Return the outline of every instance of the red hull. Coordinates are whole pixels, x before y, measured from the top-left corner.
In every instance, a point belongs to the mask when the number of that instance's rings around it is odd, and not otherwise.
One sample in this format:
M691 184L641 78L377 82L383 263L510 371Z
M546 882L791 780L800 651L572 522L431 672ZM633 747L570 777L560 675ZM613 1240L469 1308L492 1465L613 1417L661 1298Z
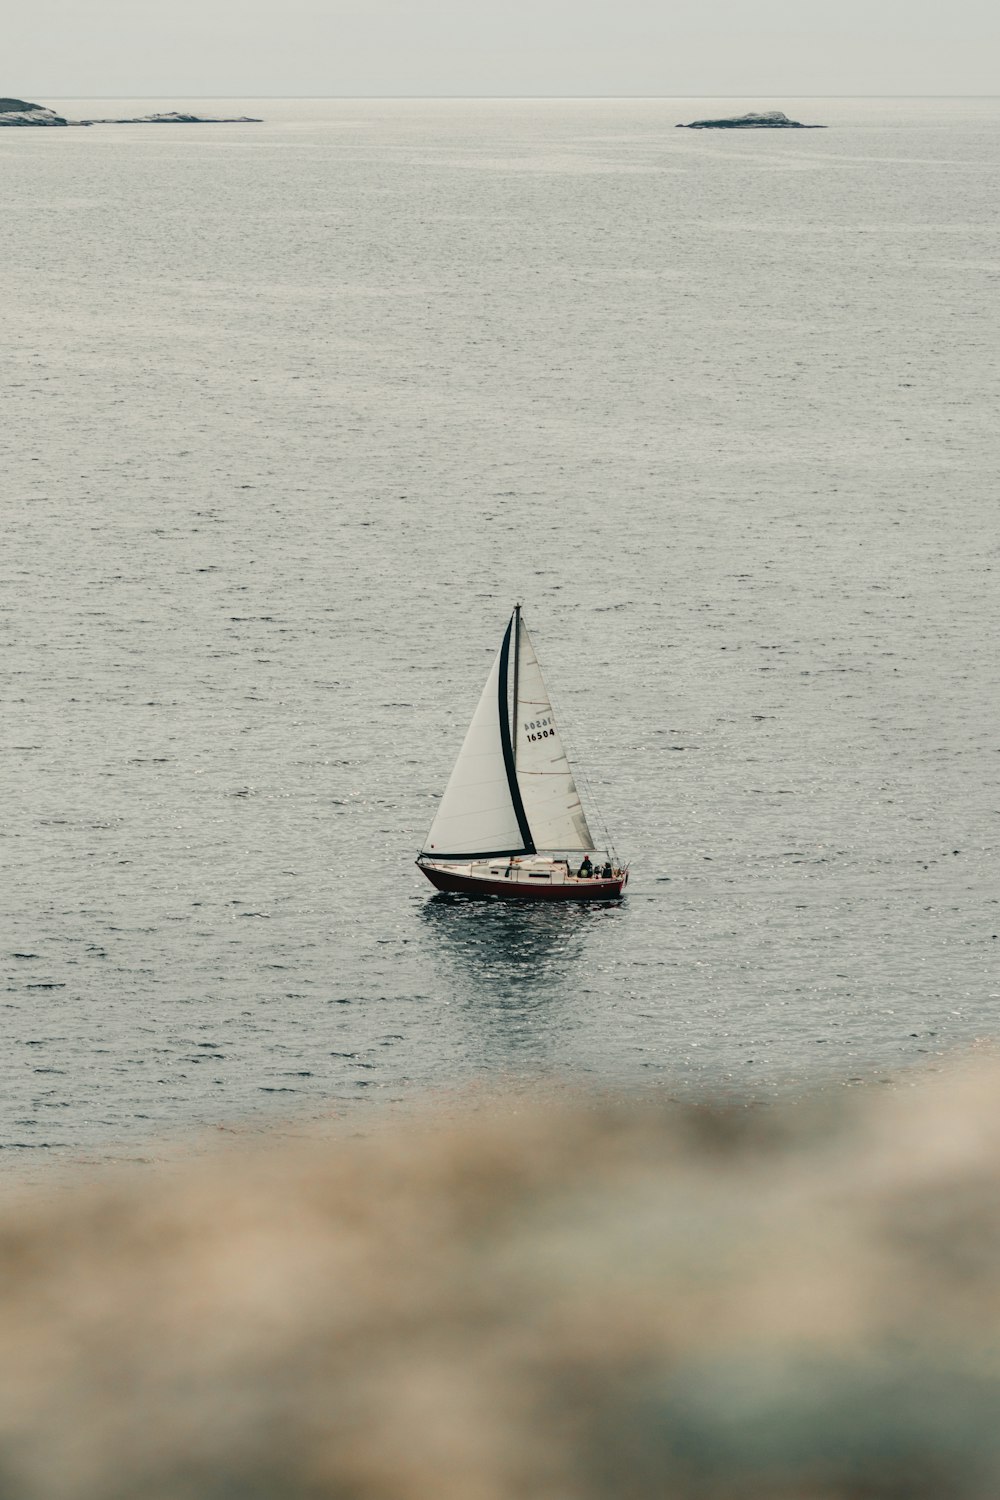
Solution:
M625 882L624 877L602 880L545 885L499 880L484 880L471 878L437 868L430 868L420 865L421 870L436 888L443 891L478 896L496 896L516 900L570 901L593 900L608 900L620 898Z

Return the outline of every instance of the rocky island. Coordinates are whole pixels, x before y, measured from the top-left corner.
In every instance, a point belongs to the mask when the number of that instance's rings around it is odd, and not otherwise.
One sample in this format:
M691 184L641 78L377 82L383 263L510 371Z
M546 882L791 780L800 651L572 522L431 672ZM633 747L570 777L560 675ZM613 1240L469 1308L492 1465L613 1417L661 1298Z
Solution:
M759 112L752 112L736 117L695 121L688 124L679 124L676 128L705 129L744 129L785 128L806 129L827 128L821 125L808 125L790 119L781 111Z
M146 123L169 124L198 124L262 123L260 119L246 116L229 118L203 117L190 113L174 112L156 113L140 117L69 120L47 107L19 99L0 98L0 126L52 127L83 126L106 124L139 124Z
M82 120L76 123L83 125L156 123L161 124L199 124L263 123L259 117L204 117L188 113L172 111L144 116L118 119L112 118Z
M44 106L21 100L9 98L0 98L0 125L9 126L67 126L68 121Z

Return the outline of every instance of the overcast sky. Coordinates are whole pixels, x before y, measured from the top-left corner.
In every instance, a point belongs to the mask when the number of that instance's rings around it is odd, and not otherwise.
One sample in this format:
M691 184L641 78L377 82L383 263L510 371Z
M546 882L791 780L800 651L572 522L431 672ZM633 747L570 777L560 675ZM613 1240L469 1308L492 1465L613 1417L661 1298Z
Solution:
M27 0L8 0L3 29L4 93L28 97L273 95L612 95L995 94L999 90L1000 6L996 0L707 0L356 0Z

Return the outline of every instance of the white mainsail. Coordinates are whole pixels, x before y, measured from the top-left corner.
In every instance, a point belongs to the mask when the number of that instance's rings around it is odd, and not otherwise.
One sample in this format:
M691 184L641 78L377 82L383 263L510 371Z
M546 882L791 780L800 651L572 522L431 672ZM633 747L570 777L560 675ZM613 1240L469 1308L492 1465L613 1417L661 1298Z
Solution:
M518 610L518 644L513 738L516 775L525 814L535 848L541 850L594 850L595 846L554 717L550 700L530 637Z
M494 663L425 843L425 852L439 858L462 855L488 855L525 852L528 846L514 805L504 741L509 742L507 691L508 661L513 633L509 628Z

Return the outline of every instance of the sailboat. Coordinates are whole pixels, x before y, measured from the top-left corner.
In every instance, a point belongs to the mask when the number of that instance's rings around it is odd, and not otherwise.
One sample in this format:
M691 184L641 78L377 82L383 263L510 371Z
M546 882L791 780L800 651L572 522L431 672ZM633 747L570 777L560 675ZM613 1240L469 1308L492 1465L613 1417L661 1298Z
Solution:
M628 879L628 868L620 866L612 848L597 850L561 738L532 641L517 604L514 610L417 864L429 881L441 891L535 900L607 900L620 898Z

